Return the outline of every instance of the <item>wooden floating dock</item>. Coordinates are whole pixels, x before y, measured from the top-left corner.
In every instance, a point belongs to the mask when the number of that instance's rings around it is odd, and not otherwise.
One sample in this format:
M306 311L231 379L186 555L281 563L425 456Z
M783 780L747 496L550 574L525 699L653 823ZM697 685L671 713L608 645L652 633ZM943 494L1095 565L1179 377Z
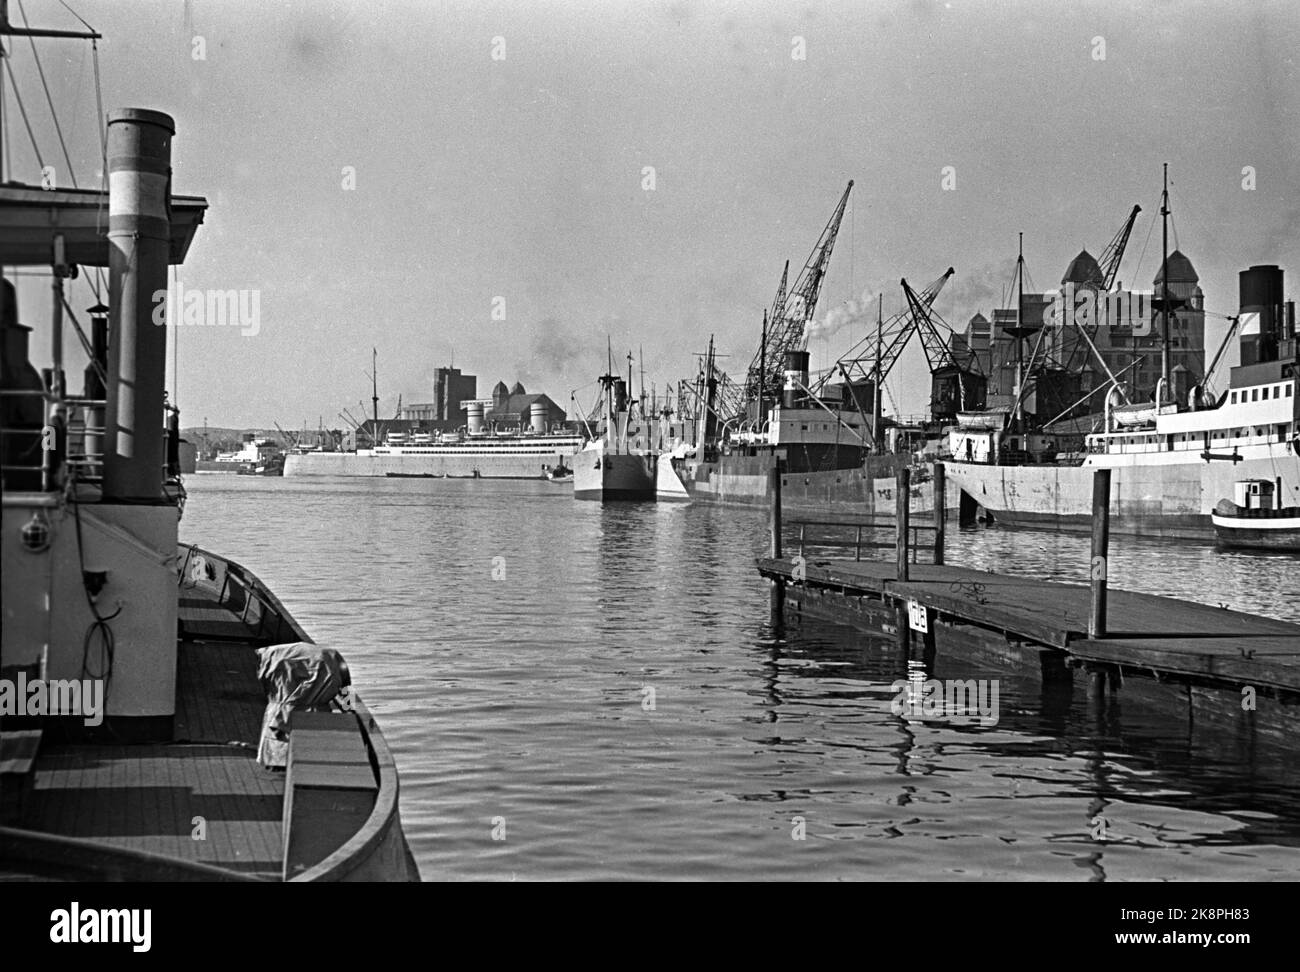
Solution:
M1075 585L943 565L942 501L935 510L933 564L916 563L918 547L905 505L908 493L906 469L899 476L900 507L896 520L886 525L876 519L781 520L779 477L773 479L772 555L757 559L758 572L774 582L773 613L782 613L786 596L792 594L800 610L812 604L817 615L895 633L905 648L914 636L932 651L937 630L1014 644L1022 661L1029 655L1039 655L1044 680L1082 666L1117 690L1126 674L1226 690L1239 697L1245 687L1287 703L1300 702L1300 625L1161 596L1106 589L1107 540L1105 515L1095 518L1091 583ZM853 560L803 555L809 547L853 547ZM1097 511L1107 509L1109 476L1099 477L1095 498ZM783 557L786 531L798 527L800 553ZM895 548L891 561L862 559L863 549ZM853 538L811 537L812 529L833 530L854 530ZM894 532L894 544L870 540L884 528Z

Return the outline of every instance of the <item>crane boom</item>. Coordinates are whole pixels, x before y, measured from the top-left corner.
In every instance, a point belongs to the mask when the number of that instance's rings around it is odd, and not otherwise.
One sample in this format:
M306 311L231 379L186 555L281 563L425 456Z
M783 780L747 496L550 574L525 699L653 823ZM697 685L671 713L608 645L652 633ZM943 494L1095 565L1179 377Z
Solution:
M787 293L785 289L788 272L788 264L769 317L769 338L766 348L760 348L749 367L744 388L745 398L749 401L757 400L761 388L777 388L781 386L785 352L804 349L806 345L806 327L814 313L849 197L854 184L850 179L837 206L814 247L792 289Z
M933 299L927 302L913 290L904 277L900 282L909 306L910 316L919 334L931 373L943 367L953 367L969 371L980 372L978 361L972 354L967 362L959 362L948 337L952 332L951 328L932 308Z
M879 367L879 381L883 382L902 353L917 327L916 307L929 309L948 280L956 272L950 267L919 294L913 293L904 281L905 293L910 295L907 309L895 315L880 325L879 334L871 333L851 349L849 353L838 362L836 370L848 381L874 380ZM819 388L835 372L829 372L817 383Z
M1103 278L1102 293L1108 293L1114 285L1125 250L1137 217L1141 210L1140 205L1134 205L1125 222L1103 251L1099 263ZM1082 354L1084 363L1088 358L1088 351L1096 352L1094 340L1101 322L1094 321L1082 327L1084 334L1067 337L1067 332L1062 332L1058 359L1062 368L1071 372L1082 365L1075 360ZM1099 358L1104 370L1109 371L1104 362Z
M1099 263L1103 276L1103 291L1108 292L1114 285L1125 250L1137 217L1141 210L1140 205L1135 205L1124 224L1102 253Z

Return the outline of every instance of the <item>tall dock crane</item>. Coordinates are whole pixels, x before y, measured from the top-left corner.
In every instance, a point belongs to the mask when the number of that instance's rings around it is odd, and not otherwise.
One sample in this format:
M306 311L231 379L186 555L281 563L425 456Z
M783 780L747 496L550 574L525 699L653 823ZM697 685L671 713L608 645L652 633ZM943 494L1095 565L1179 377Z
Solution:
M959 411L973 411L983 409L986 403L987 379L983 374L975 355L968 350L964 359L958 357L952 340L953 330L932 308L933 299L925 302L903 278L901 282L915 328L919 334L932 378L931 417L938 422L953 421Z
M777 395L782 386L785 356L788 351L803 351L807 346L806 328L814 313L849 197L854 184L850 179L837 206L807 260L792 289L787 292L788 261L767 320L766 336L749 367L744 387L745 403L756 402L770 394Z
M879 448L880 442L880 396L884 381L888 376L918 327L918 310L928 311L955 270L950 266L941 276L931 283L919 295L911 291L904 280L905 294L909 294L907 309L886 320L878 320L876 332L865 337L837 362L834 370L824 373L814 385L813 391L819 393L826 383L838 374L844 381L846 395L850 395L854 404L862 414L869 407L872 413L871 423Z
M1125 222L1104 249L1098 262L1102 275L1101 294L1109 293L1115 284L1121 262L1137 217L1141 211L1141 207L1135 204ZM1094 338L1100 325L1099 321L1094 320L1080 329L1063 330L1059 359L1063 368L1068 372L1082 366L1082 361L1075 362L1082 352L1083 361L1087 361L1087 353L1090 349L1095 352ZM1102 367L1106 368L1103 360Z

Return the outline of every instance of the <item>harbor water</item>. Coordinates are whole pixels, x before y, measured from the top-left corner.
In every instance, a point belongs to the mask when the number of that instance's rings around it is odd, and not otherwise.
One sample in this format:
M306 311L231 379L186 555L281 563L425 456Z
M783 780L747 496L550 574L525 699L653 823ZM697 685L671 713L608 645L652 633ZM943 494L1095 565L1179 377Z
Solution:
M989 726L910 720L891 711L894 682L909 673L889 640L810 619L775 633L769 625L767 588L752 564L767 542L762 512L701 505L575 503L570 486L538 481L264 478L192 475L180 536L239 561L261 577L316 640L343 651L398 760L403 824L425 879L811 879L1300 880L1300 779L1293 754L1243 751L1129 700L1100 717L1081 687L1067 698L1047 697L1036 681L949 662L951 677L999 679L999 717ZM1112 538L1111 585L1300 621L1300 557L1216 552L1211 546ZM1088 553L1085 536L981 528L949 532L949 563L1083 583Z

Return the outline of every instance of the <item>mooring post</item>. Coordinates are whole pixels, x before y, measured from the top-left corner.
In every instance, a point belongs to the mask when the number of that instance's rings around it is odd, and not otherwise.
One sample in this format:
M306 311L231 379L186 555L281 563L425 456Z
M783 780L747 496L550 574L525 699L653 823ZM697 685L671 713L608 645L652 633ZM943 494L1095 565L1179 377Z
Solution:
M896 479L896 541L897 563L897 581L906 583L909 579L908 562L910 495L910 469L904 466L899 469Z
M1088 624L1088 637L1093 638L1105 637L1107 632L1107 587L1109 531L1109 505L1111 474L1110 469L1099 469L1094 472L1092 510L1092 530L1090 568L1091 606Z
M770 536L771 555L773 559L782 559L782 521L781 498L781 461L778 457L774 462L770 477L770 495L771 499L770 516Z
M934 550L933 563L937 565L944 565L944 557L946 506L946 477L944 463L935 461L933 479L934 543Z
M769 616L771 626L776 637L780 637L783 630L784 620L785 590L785 584L783 580L772 580L769 594Z
M770 476L770 554L773 559L779 560L783 557L782 544L781 477L781 460L776 458ZM784 610L786 586L784 579L778 577L772 581L769 606L771 622L775 630L779 632L784 624Z

